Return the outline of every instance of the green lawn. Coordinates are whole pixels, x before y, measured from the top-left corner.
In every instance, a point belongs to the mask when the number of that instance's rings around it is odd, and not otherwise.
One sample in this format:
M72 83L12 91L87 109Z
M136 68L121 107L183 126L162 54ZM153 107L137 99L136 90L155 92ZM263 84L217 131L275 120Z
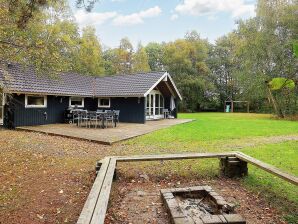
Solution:
M232 114L220 113L197 113L193 114L179 114L179 118L190 118L195 120L189 123L173 126L173 127L157 131L150 134L139 137L126 142L127 145L135 146L137 147L129 147L134 151L131 153L149 154L153 153L188 152L194 151L207 152L214 152L237 150L251 146L255 147L260 145L281 142L290 135L298 135L298 122L293 121L275 120L271 115L257 114L244 114L236 113Z
M204 113L198 113L194 114L179 114L179 118L187 118L196 119L193 122L175 126L133 139L127 142L129 153L138 154L167 153L194 152L208 152L231 151L235 150L243 152L254 157L277 167L294 175L298 175L298 122L292 121L278 120L269 115L259 114L248 114ZM251 190L264 195L268 201L277 207L286 212L289 223L298 223L298 189L297 187L282 180L255 167L249 166L249 176L242 181L244 185ZM192 175L200 173L203 177L217 175L218 167L218 160L206 160L198 163L191 163L188 161L174 162L170 162L160 166L161 172L168 172L168 170L177 171L182 175ZM143 164L143 169L147 166Z

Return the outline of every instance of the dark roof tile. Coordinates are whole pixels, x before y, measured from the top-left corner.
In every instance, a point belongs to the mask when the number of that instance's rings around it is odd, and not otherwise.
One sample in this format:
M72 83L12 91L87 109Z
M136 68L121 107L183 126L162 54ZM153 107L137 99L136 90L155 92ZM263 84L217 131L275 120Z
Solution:
M75 73L63 73L54 78L50 78L49 76L37 76L33 68L25 68L17 64L10 64L5 71L0 67L0 82L4 83L4 87L8 92L27 93L34 93L54 95L71 95L107 97L120 96L126 97L133 96L143 96L157 81L161 79L165 72L157 72L141 73L130 75L123 75L100 77L95 77L77 74Z

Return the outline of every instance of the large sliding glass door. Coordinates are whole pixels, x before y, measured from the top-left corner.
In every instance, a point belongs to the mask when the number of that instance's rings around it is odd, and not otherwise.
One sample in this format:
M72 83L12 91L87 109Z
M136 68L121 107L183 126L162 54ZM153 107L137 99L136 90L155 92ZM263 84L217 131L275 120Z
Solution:
M159 119L163 118L164 100L164 99L161 93L157 90L153 90L147 95L146 100L146 118L147 120L154 119Z

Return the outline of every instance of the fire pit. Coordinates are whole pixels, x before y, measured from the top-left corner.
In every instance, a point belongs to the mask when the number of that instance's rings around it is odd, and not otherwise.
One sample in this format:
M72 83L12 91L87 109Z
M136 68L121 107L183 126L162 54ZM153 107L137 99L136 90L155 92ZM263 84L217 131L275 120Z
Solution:
M161 194L164 201L174 224L217 224L226 223L241 224L245 224L246 222L241 216L235 213L233 205L228 203L209 186L197 186L193 187L185 188L161 189Z

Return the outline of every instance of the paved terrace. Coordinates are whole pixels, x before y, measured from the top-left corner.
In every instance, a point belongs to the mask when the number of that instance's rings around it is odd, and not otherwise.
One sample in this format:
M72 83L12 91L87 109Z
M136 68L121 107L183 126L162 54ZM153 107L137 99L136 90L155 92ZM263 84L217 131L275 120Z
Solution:
M77 127L76 125L66 124L54 124L35 126L18 127L17 130L22 130L38 132L53 135L66 137L78 139L87 140L99 143L104 144L110 145L114 143L132 138L152 132L161 129L180 124L187 123L192 121L192 119L162 119L164 120L151 121L147 121L146 124L126 123L119 123L115 129L111 127L103 129L97 128L96 130L95 128Z

